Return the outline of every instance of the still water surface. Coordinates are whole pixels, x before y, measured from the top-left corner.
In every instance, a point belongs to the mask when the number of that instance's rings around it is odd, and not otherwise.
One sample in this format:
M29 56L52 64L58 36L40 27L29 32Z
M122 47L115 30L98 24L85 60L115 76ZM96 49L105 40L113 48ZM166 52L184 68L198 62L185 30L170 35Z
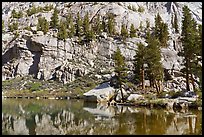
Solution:
M2 134L23 135L48 135L55 134L62 135L73 134L80 135L78 134L92 135L101 134L105 135L120 134L149 135L156 134L169 134L167 135L176 134L201 134L202 126L201 127L202 117L202 111L195 110L186 112L187 111L175 111L171 110L169 111L162 109L153 109L143 108L124 106L111 106L92 104L84 103L83 100L51 100L17 99L2 99Z

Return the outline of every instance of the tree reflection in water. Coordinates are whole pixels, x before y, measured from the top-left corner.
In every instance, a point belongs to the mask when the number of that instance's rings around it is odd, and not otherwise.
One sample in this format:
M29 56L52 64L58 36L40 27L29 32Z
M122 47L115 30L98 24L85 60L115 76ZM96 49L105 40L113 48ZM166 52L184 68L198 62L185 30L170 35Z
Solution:
M85 135L94 134L94 135L101 134L140 134L144 135L155 134L165 134L169 135L174 134L201 134L202 126L201 127L202 117L202 111L194 110L185 112L171 111L160 109L153 109L143 108L124 106L111 106L96 104L85 103L80 100L37 100L11 99L7 99L2 101L2 133L4 134L25 135L23 134L37 135L41 134L43 135L60 134L64 135L69 134L87 134Z

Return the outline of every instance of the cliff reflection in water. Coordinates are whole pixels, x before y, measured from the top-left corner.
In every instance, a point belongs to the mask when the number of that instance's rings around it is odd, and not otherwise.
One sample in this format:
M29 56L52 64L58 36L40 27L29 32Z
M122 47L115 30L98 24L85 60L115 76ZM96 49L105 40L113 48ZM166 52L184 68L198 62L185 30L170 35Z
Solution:
M85 135L94 134L201 134L202 111L175 112L173 111L142 108L125 106L112 106L92 104L84 103L83 101L71 100L35 100L13 99L3 99L2 114L2 134L23 135L49 135L58 134L62 135L69 134L87 134Z

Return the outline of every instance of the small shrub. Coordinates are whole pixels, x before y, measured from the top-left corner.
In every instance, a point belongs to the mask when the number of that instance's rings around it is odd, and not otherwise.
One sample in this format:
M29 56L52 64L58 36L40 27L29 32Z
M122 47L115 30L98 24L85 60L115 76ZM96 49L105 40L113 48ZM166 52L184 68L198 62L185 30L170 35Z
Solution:
M131 10L132 10L132 8L129 4L128 6L128 9Z
M94 87L95 85L95 83L93 82L88 82L86 86L87 87Z
M18 22L14 22L14 23L8 25L10 31L13 32L13 31L18 29Z
M138 11L138 12L143 13L145 9L141 6L139 6Z
M17 31L16 30L14 34L16 38L19 36L19 32Z
M30 90L33 91L37 91L41 89L39 88L43 85L39 82L35 82L37 83L30 83L31 85Z
M37 7L33 6L26 11L28 16L30 16L39 12L42 12L43 10L43 8L39 6L40 7L35 8Z
M31 27L29 26L27 26L23 29L30 31L31 31Z
M53 5L47 5L42 9L45 11L51 11L53 9Z
M14 9L12 12L12 16L13 18L17 18L18 19L23 17L23 12L22 11L16 12Z

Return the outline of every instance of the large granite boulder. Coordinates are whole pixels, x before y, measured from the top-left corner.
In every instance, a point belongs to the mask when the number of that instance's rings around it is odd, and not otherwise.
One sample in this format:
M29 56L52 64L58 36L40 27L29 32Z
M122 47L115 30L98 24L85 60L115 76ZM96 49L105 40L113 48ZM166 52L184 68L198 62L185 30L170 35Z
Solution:
M109 82L105 82L107 83L104 83L93 89L83 94L84 100L90 102L107 102L114 96L115 90L114 88L110 86Z

